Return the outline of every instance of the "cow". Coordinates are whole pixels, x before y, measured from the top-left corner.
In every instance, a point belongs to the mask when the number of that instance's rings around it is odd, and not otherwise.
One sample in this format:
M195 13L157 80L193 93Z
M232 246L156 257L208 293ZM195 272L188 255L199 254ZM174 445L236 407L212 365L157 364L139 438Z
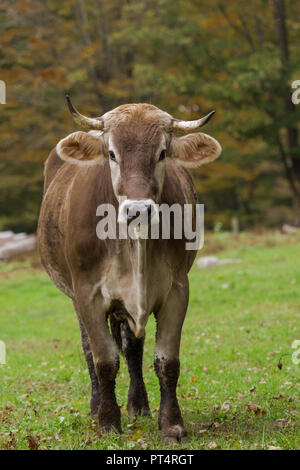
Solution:
M121 433L121 415L115 394L115 381L119 366L119 351L125 356L130 376L127 410L130 417L151 415L142 370L143 350L147 320L153 312L156 320L156 342L154 358L154 368L159 381L161 397L158 424L164 439L175 442L186 440L187 436L176 394L180 366L179 355L181 332L188 305L189 291L188 273L196 256L196 250L186 250L184 235L181 239L143 238L100 238L95 234L98 221L97 208L103 204L110 204L122 220L131 222L137 214L144 214L148 224L158 204L179 204L182 208L186 203L196 208L197 196L192 178L186 167L193 168L213 161L220 155L221 147L217 140L202 132L186 133L199 129L210 119L214 111L197 120L187 121L176 119L153 105L143 103L122 105L97 118L85 117L75 108L67 94L67 101L72 117L85 130L72 133L58 142L46 161L44 175L44 192L38 226L38 242L42 262L50 278L61 291L72 299L80 327L82 344L91 380L92 389L90 404L92 416L97 416L100 434L114 430Z

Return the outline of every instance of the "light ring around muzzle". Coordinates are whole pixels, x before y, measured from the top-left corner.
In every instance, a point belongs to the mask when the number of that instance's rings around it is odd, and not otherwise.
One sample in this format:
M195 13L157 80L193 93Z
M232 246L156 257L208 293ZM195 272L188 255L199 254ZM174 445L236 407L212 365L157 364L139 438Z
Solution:
M157 205L152 199L138 200L129 199L125 199L119 206L118 217L118 223L120 224L131 223L135 224L135 220L137 217L137 223L144 225L148 225L150 221L152 225L153 224L159 224L159 213Z

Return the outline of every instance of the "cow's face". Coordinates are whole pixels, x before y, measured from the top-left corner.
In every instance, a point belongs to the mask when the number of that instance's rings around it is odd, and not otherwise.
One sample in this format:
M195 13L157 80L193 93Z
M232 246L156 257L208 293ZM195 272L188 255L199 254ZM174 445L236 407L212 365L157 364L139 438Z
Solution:
M135 128L127 124L120 125L110 133L108 141L108 155L114 191L117 197L124 196L130 199L152 199L158 202L161 193L164 178L166 157L168 144L166 135L158 126L152 125L146 125L142 123Z
M166 159L168 148L168 137L161 127L154 123L140 122L135 121L134 123L128 122L121 123L112 129L107 140L108 155L112 182L114 192L120 204L119 215L119 220L130 220L137 215L142 214L149 217L155 215L155 203L159 203L164 181Z
M119 202L119 219L132 219L138 214L153 214L152 208L159 202L164 182L166 159L170 158L175 160L183 166L194 167L210 162L219 156L221 148L218 142L208 135L201 133L196 133L181 137L174 136L173 132L176 127L182 130L174 119L168 114L151 105L145 104L124 105L104 115L102 119L103 131L75 132L58 143L57 148L57 154L64 160L84 166L104 163L108 158L110 168L112 185L115 195ZM81 115L80 120L87 119L90 125L99 126L99 120L86 118ZM190 129L191 123L187 122L185 127Z

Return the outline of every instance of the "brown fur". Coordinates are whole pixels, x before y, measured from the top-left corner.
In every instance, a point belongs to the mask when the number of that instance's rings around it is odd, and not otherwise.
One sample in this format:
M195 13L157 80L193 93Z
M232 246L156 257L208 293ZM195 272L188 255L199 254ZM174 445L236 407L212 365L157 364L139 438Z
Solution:
M101 164L105 161L104 152L104 148L102 140L84 132L79 131L72 134L61 141L58 145L59 153L62 159L71 163L74 162L80 164L84 166L88 165Z
M159 428L163 430L166 435L172 440L179 442L187 435L183 422L176 394L177 381L178 381L180 366L179 360L175 359L170 360L166 359L160 359L156 358L154 364L156 373L159 379L161 396L161 400L158 423L159 421Z
M136 104L128 104L122 105L107 113L103 117L105 124L105 129L110 129L121 123L126 123L132 126L138 125L140 123L148 123L152 124L154 123L158 126L165 129L166 131L170 131L173 118L167 113L160 110L160 109L153 105L145 103L140 103Z
M220 155L221 148L218 142L207 134L201 133L194 133L196 134L191 134L178 138L173 138L171 144L171 150L173 155L182 166L191 167L196 167L213 161Z
M102 431L106 432L111 430L111 428L115 428L117 431L122 432L121 423L121 416L120 409L116 401L115 392L115 380L119 367L119 362L113 363L106 362L108 363L96 363L95 368L99 381L100 403L98 411L100 432Z

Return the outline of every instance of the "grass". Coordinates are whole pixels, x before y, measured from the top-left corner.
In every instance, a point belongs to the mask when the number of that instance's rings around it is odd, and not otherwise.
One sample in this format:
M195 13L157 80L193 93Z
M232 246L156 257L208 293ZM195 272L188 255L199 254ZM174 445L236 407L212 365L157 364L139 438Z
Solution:
M159 399L158 383L153 369L154 321L150 318L147 328L144 364L145 379L153 418L139 418L134 422L126 416L126 401L128 386L128 373L123 359L117 381L117 399L121 406L123 435L111 434L98 438L96 423L91 420L89 414L90 382L81 348L77 321L70 301L58 291L39 267L33 267L30 260L0 264L0 339L5 341L7 350L7 365L0 365L0 449L27 449L38 444L40 449L268 449L275 447L282 449L300 449L299 366L292 362L292 342L300 337L300 241L299 235L243 235L238 239L223 233L210 236L201 255L216 253L221 257L238 257L242 262L201 270L194 266L190 275L191 293L189 307L183 331L181 351L181 374L178 387L178 396L190 440L188 444L168 444L162 441L157 426ZM282 368L277 368L280 360Z

